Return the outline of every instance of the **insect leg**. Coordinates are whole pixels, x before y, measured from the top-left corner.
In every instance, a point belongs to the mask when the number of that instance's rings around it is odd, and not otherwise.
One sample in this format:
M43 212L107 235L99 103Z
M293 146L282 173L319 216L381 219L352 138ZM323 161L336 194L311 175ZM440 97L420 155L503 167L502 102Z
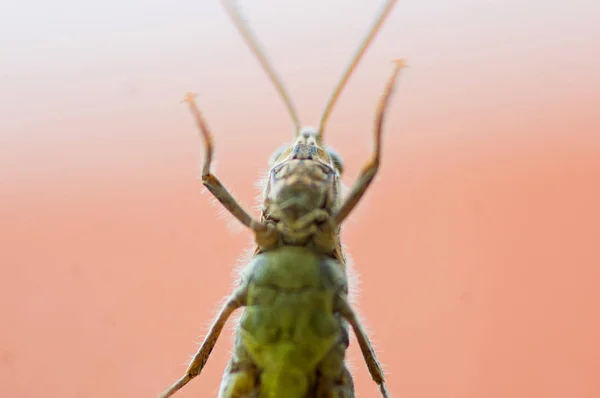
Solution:
M217 177L210 172L214 147L211 133L198 108L195 101L195 94L191 93L187 93L183 101L188 103L193 114L205 144L205 154L202 172L202 180L203 184L230 213L243 224L253 230L257 236L257 240L264 239L262 240L275 239L276 233L273 228L251 217L233 197L223 185Z
M166 398L171 396L194 378L199 375L207 361L228 319L235 310L245 304L246 298L246 288L239 289L228 299L226 303L220 311L217 317L211 326L210 329L201 346L193 358L186 371L186 374L160 395L160 398Z
M381 145L382 127L386 110L393 92L394 86L400 70L406 66L404 60L396 60L394 69L392 74L388 80L383 94L377 108L374 133L374 152L371 159L363 168L357 182L355 183L346 199L344 201L340 209L335 216L335 221L337 225L341 224L358 203L374 178L378 170L381 156Z
M382 368L377 359L376 355L367 335L357 315L350 305L346 298L340 296L338 302L338 310L344 319L346 319L352 328L357 339L362 353L372 378L378 385L383 398L389 398L389 394L386 387Z

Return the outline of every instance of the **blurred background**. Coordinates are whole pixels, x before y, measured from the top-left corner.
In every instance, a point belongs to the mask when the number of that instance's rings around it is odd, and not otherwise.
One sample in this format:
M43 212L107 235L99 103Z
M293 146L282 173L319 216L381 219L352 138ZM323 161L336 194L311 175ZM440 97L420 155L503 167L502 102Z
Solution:
M397 56L408 60L385 123L383 165L374 184L345 227L343 237L360 278L357 303L386 372L393 397L554 397L600 397L599 289L600 183L600 5L593 0L401 1L397 6L345 90L328 126L327 139L346 160L345 184L350 185L370 154L375 106ZM55 397L154 397L182 375L223 299L231 290L239 257L251 246L250 234L221 212L200 184L202 146L191 115L180 101L187 90L199 93L198 101L216 137L217 174L248 210L256 206L256 181L266 170L270 152L292 138L292 123L276 92L217 1L30 1L1 3L0 12L0 396L12 398ZM296 102L304 125L317 123L329 94L383 1L301 0L239 1ZM179 392L178 397L215 397L232 345L232 330L223 333L202 375ZM353 338L349 355L359 397L379 396Z

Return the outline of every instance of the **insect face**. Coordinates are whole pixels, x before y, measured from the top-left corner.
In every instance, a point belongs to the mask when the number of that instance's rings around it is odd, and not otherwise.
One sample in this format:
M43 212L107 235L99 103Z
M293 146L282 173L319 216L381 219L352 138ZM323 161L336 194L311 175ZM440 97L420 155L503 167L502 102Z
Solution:
M315 209L322 209L330 213L339 207L340 189L341 159L335 152L323 146L317 131L312 128L303 128L292 145L280 148L272 157L268 183L264 195L267 219L277 222L296 219Z

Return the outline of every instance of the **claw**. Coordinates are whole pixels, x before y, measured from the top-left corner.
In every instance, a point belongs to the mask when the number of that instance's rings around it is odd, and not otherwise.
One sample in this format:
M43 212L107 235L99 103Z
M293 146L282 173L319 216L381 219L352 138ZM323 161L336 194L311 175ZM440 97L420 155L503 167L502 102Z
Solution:
M193 103L195 98L199 95L195 94L197 93L187 92L184 97L184 99L180 102L183 103Z
M408 66L405 59L397 59L393 60L394 64L395 64L397 69L400 69L408 67Z

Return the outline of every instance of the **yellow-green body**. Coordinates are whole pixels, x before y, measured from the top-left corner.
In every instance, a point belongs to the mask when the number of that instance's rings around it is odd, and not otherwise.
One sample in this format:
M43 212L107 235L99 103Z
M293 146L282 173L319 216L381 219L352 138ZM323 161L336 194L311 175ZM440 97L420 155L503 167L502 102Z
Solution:
M219 390L218 398L354 398L354 388L352 378L344 363L345 353L349 343L346 321L351 326L372 378L378 384L382 398L389 398L382 369L360 320L349 302L345 260L340 240L340 227L361 199L378 171L381 157L381 142L383 119L399 70L406 65L400 59L387 83L376 112L373 154L346 197L342 198L341 176L343 168L341 157L324 143L324 130L331 111L348 79L397 0L387 0L385 4L331 96L317 129L301 125L287 93L237 8L234 0L224 0L224 4L238 29L262 65L286 103L296 127L294 141L275 151L269 162L270 171L263 189L260 221L255 219L244 209L211 171L214 144L210 131L194 101L195 94L187 93L186 98L205 143L205 156L202 171L202 183L236 219L253 231L256 245L255 255L243 272L241 284L225 302L185 374L162 394L160 398L168 398L201 373L228 319L237 309L245 308L237 331L234 349Z
M226 372L220 397L244 396L266 398L298 398L324 396L332 392L332 385L337 384L346 389L351 388L351 379L344 365L344 354L348 344L348 336L345 324L335 310L336 299L340 294L345 296L347 289L345 270L341 264L332 258L317 253L305 247L285 246L255 255L241 276L247 290L247 302L237 331L234 356ZM254 386L251 394L245 395L240 393L251 385ZM352 396L347 394L337 394L332 396Z

